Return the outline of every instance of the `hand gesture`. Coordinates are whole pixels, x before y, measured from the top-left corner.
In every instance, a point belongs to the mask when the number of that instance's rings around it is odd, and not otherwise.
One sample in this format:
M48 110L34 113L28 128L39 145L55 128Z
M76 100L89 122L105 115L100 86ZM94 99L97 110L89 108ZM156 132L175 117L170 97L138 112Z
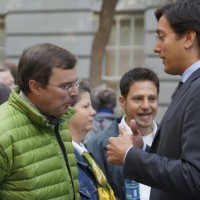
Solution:
M120 133L118 137L110 137L108 143L107 148L108 162L112 163L113 164L117 164L119 165L124 163L124 157L129 149L133 146L137 148L143 148L144 143L141 134L137 128L136 122L133 118L130 123L130 127L132 131L132 135L128 134L123 128L119 128Z
M137 128L136 122L133 118L130 122L130 127L132 131L132 142L134 147L139 148L143 148L144 144L142 136L140 132Z
M108 143L107 148L108 162L115 164L119 164L117 165L123 164L124 160L124 157L128 149L129 149L133 146L132 141L132 136L126 132L123 128L120 128L120 135L117 137L110 137Z

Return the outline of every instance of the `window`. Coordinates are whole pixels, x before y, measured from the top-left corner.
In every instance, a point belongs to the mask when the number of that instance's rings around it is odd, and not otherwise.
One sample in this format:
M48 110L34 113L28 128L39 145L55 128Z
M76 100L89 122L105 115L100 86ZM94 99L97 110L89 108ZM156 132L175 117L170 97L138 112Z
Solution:
M131 68L134 67L143 66L144 64L144 21L142 16L136 16L130 15L132 16L117 16L114 23L108 44L105 51L105 56L103 69L102 80L107 81L119 81L122 75Z
M113 25L112 30L108 44L105 51L104 63L102 72L102 80L105 82L116 91L117 96L121 95L120 94L119 87L119 83L121 76L131 68L135 67L144 66L145 57L144 52L144 22L143 15L136 16L130 15L117 16ZM124 113L120 106L117 100L117 105L115 111L116 114L120 116Z

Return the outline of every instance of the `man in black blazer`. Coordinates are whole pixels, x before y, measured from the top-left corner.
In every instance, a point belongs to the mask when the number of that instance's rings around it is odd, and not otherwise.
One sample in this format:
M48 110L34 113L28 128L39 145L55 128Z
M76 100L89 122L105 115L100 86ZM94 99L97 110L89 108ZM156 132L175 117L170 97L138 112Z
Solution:
M114 164L124 164L124 178L129 178L152 187L151 191L150 200L200 200L200 106L200 0L181 0L174 3L168 4L156 10L155 15L158 22L157 26L156 35L157 41L153 49L155 53L158 53L163 62L165 72L174 75L180 75L183 83L179 89L174 95L172 101L165 114L159 126L151 148L144 146L141 136L133 119L131 124L133 135L131 139L122 129L120 137L110 138L109 142L107 146L108 161Z

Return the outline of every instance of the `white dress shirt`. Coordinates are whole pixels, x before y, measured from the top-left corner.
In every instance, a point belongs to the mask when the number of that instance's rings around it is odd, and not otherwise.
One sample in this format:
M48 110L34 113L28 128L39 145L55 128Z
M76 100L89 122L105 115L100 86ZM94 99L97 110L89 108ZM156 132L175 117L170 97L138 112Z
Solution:
M151 187L147 186L143 184L139 183L140 196L140 200L149 200ZM153 139L157 130L157 125L155 121L153 121L152 127L153 131L147 135L142 137L144 138L143 139L144 143L150 146L152 145ZM120 123L119 122L119 126L124 128L125 129L127 133L132 134L132 132L130 128L127 124L125 120L125 116L124 115Z

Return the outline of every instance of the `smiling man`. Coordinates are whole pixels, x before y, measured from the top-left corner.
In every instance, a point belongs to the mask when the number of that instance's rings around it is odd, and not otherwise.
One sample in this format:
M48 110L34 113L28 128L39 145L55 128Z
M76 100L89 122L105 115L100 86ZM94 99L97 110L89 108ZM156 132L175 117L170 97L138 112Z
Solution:
M106 146L110 137L119 136L119 126L124 128L129 134L132 134L130 127L130 123L131 119L135 119L137 123L138 129L140 130L143 137L144 141L147 145L151 146L155 133L157 129L157 125L154 119L157 112L158 104L159 84L159 80L156 74L151 70L146 68L138 67L130 70L123 75L120 81L120 88L121 94L119 98L120 104L125 113L122 119L116 120L112 123L110 127L102 133L95 136L86 142L86 145L89 150L94 156L99 165L106 175L111 186L114 190L116 196L120 199L129 199L130 196L133 200L133 191L130 191L128 187L133 187L129 184L133 184L128 180L123 180L123 167L115 165L108 163L107 158ZM147 186L140 184L139 186L140 198L141 200L149 198L150 188ZM126 187L124 186L126 181Z
M62 199L80 199L79 192L78 175L73 146L71 142L71 137L67 129L66 124L68 117L66 114L69 107L74 100L74 97L78 95L79 80L77 76L75 65L76 65L76 59L74 55L67 50L52 44L46 43L35 45L24 50L19 61L17 77L18 87L12 91L11 95L8 101L0 107L0 199L13 200L13 199L22 200L28 200Z

